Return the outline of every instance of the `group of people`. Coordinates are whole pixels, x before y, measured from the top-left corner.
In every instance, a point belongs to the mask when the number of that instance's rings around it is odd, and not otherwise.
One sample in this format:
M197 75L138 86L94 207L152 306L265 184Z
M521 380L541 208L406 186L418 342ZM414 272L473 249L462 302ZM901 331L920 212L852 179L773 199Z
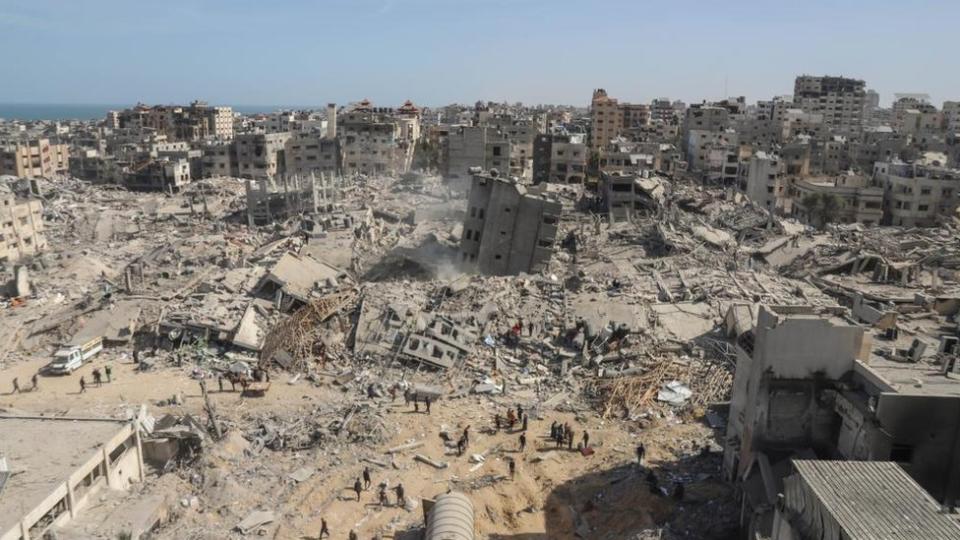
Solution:
M568 423L561 424L554 421L551 425L550 439L554 441L556 448L562 448L565 444L569 450L573 450L573 446L575 438L575 432ZM589 433L585 430L582 435L582 439L578 448L589 448Z
M104 374L106 377L108 383L112 382L112 369L109 364L104 367L103 373L99 368L94 368L92 372L93 381L98 387L102 386ZM81 376L79 381L80 387L80 393L84 393L86 391L87 385L85 378Z
M517 404L516 409L508 409L505 418L501 416L499 412L494 415L494 423L495 431L498 432L505 427L509 431L514 431L516 425L519 423L521 424L520 430L526 432L528 427L528 416L524 411L521 405Z
M18 394L23 392L20 386L18 377L14 377L12 381L12 389L11 394L18 393ZM31 378L31 385L30 391L38 390L38 375L34 374Z

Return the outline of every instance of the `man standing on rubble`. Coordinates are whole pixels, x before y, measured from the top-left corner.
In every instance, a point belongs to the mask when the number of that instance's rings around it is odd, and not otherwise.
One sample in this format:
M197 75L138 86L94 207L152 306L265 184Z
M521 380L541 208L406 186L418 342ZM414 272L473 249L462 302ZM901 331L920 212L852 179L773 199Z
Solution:
M526 432L528 428L528 416L529 415L525 414L522 417L522 431Z
M320 532L318 536L318 540L323 540L324 536L331 537L330 532L325 518L321 518L321 527Z
M110 365L109 364L105 366L105 373L108 380L108 384L112 382L112 369Z
M369 489L372 483L371 478L371 473L369 467L364 467L363 474L364 490Z
M31 380L32 386L31 391L39 390L38 389L38 376L36 373L32 375Z
M358 503L361 499L362 486L360 478L357 478L354 485L354 491L356 492L357 496Z
M508 464L510 477L512 481L513 480L515 476L516 464L515 460L511 458L509 458Z
M636 449L636 453L638 461L638 466L642 467L645 453L645 447L643 443L640 443Z
M394 489L396 493L397 499L397 504L400 508L406 506L406 503L404 493L404 489L402 484L398 484Z
M587 448L589 445L589 433L585 430L583 434L582 445L583 443L583 448Z
M566 433L568 450L572 450L572 446L574 438L574 432L571 428L570 430L566 430Z
M83 376L81 376L79 381L80 387L80 393L84 393L86 389L86 385L85 380Z
M520 452L523 453L525 449L526 443L527 441L525 433L521 433L520 437L519 438Z
M97 386L100 387L102 386L102 375L99 369L100 368L95 368L92 373L93 375L94 381Z
M429 415L431 411L431 399L429 395L425 397L425 399L426 413Z
M222 375L218 375L218 384L219 392L222 393L224 392L223 383L223 379Z
M494 418L495 429L498 434L501 428L501 417L499 413L495 413Z
M353 530L349 531L348 540L359 540L359 539L356 532Z

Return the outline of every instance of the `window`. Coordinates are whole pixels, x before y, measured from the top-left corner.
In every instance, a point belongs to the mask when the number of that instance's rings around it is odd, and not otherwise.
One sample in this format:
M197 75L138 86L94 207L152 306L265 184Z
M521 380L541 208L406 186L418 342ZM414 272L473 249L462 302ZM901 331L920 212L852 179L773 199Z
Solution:
M503 257L499 254L498 254L494 256L495 260L501 260L502 258Z
M471 240L472 238L472 230L467 229L464 236L466 240Z
M929 209L929 205L919 205L918 208L919 211L926 211Z
M476 212L477 208L475 207L471 207L470 210L470 217L472 218L476 217Z
M493 156L501 156L501 151L502 151L501 147L497 146L493 147Z
M483 208L479 208L478 210L478 214L477 215L478 219L484 219L484 210Z
M557 223L557 221L556 217L552 216L545 216L543 220L544 223L549 225L553 225Z

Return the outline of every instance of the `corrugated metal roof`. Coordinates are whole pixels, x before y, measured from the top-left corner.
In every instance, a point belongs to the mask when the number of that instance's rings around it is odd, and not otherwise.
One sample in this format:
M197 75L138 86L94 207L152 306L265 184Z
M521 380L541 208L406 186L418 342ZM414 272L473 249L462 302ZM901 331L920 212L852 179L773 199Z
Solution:
M792 462L800 476L813 492L823 507L836 521L851 540L937 540L960 539L960 525L948 515L940 513L938 503L895 462L832 461L816 460L796 460Z

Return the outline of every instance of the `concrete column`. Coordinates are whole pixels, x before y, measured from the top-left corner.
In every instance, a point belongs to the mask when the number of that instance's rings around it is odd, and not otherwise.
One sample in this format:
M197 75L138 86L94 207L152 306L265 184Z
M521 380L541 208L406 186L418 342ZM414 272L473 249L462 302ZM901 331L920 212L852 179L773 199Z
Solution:
M107 484L108 488L113 489L117 489L114 479L112 477L112 471L108 452L106 446L102 450L102 456Z
M76 505L76 501L73 489L68 478L68 480L65 484L67 493L67 497L66 497L68 509L71 519L75 518L77 513Z
M134 431L134 435L137 455L139 471L139 480L142 484L145 480L145 477L143 455L141 439L139 429L135 427L133 431Z

